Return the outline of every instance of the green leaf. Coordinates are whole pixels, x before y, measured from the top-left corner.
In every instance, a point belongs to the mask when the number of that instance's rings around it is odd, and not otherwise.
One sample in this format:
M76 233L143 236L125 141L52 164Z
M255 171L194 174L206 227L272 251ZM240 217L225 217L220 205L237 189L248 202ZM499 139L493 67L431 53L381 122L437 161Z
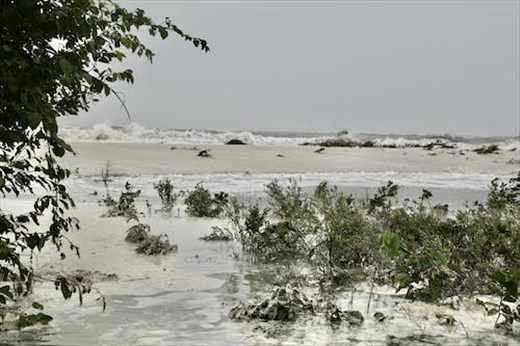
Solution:
M395 281L401 285L403 286L408 284L410 282L410 278L408 274L406 273L397 273L395 276Z
M73 72L74 69L72 65L68 60L63 57L60 57L58 60L58 64L64 74L68 74L72 72Z
M39 310L43 310L44 306L43 308L43 305L37 302L33 302L32 305L33 308Z
M393 258L399 255L400 247L401 246L400 242L399 237L396 233L390 232L385 232L381 237L381 243L382 247L386 250L389 257Z
M67 280L63 278L61 278L60 283L60 287L62 294L65 299L69 299L72 295L72 292L69 287Z
M494 308L490 308L492 309L487 310L487 315L489 316L493 316L497 314L498 313L498 309Z
M17 324L19 328L23 328L32 326L38 323L45 325L54 319L50 316L42 313L37 313L39 314L30 314L28 315L24 314L20 315L19 320L18 318Z
M13 299L13 297L10 286L8 285L6 285L0 288L0 293L10 298L11 299Z
M40 238L38 234L31 234L30 236L25 239L25 241L27 245L30 249L35 249L33 248L37 247L40 242Z
M163 27L158 27L159 32L161 39L163 39L167 38L168 34L168 31Z

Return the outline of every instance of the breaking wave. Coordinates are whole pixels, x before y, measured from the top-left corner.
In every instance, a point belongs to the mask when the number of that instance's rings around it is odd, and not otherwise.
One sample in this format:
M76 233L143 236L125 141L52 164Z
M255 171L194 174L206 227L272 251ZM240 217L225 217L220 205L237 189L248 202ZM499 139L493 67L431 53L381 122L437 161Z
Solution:
M508 137L486 137L443 135L406 135L356 134L340 135L333 133L289 132L263 131L231 131L184 129L177 129L162 127L145 127L136 123L132 123L127 126L111 126L104 124L97 124L91 127L60 127L60 134L69 142L102 142L125 143L157 143L177 145L216 145L223 144L232 139L238 139L247 144L256 145L287 145L291 146L300 145L306 142L319 142L329 138L335 138L339 137L355 140L372 140L377 146L396 147L405 147L422 146L439 141L445 144L452 145L458 149L468 149L487 144L497 144L503 150L520 150L520 138L512 136Z

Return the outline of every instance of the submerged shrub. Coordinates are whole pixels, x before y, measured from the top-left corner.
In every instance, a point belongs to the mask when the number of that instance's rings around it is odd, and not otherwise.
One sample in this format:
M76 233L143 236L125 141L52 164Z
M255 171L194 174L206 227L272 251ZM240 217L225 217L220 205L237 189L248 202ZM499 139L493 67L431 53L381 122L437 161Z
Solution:
M177 244L170 245L167 235L162 235L156 236L150 234L150 229L149 225L140 223L129 228L125 240L129 242L138 244L138 245L135 251L140 254L151 255L168 254L168 253L177 251Z
M248 304L241 302L230 311L229 315L232 319L241 320L259 319L269 321L294 321L299 314L308 313L314 313L314 306L304 293L297 289L288 285L285 287L278 287L273 290L271 296L256 304L252 303Z
M220 192L212 196L209 191L199 183L196 185L194 190L189 192L185 200L186 207L186 211L189 216L200 217L217 217L221 216L228 201L228 196L225 192Z
M514 177L509 184L497 185L496 180L492 185L487 206L477 204L474 208L459 211L453 216L449 216L444 213L438 213L434 208L428 209L421 205L407 206L386 211L382 216L383 226L398 235L400 247L395 263L393 280L402 288L408 288L408 296L428 300L437 300L454 294L491 293L499 293L491 279L490 264L502 270L509 270L520 267L520 205L514 197L518 186ZM500 206L499 210L494 206Z
M269 261L286 259L309 265L322 288L342 286L370 277L373 282L395 285L398 290L405 289L409 298L434 301L458 294L489 293L504 294L506 287L518 287L509 280L497 280L496 270L506 273L514 273L520 266L520 227L519 178L515 177L504 183L492 182L486 205L477 204L471 208L450 213L448 206L430 205L431 192L424 189L417 200L394 206L389 202L398 194L398 186L390 182L381 188L365 203L359 202L324 183L320 184L313 193L307 193L293 181L283 185L276 180L266 186L269 205L264 208L254 205L249 206L239 217L237 212L232 218L236 237L245 252L256 258ZM509 293L508 300L515 295Z
M206 241L231 241L232 239L232 235L230 231L216 226L212 226L212 232L206 235L201 237L200 239Z
M141 242L139 244L137 248L136 247L136 252L140 254L151 255L157 255L161 254L164 255L173 252L177 251L178 248L176 244L170 245L167 235L160 235L158 236L154 235L150 235Z
M140 243L142 242L149 237L150 228L149 225L140 223L138 224L133 226L128 229L127 234L125 241L127 241L133 243Z
M167 179L161 180L156 184L153 185L158 194L161 201L162 205L161 209L159 211L167 213L171 213L172 210L175 205L177 200L179 196L178 194L174 193L174 186L171 182L170 178L165 178Z
M125 190L121 194L117 203L111 202L105 204L109 208L106 215L110 217L122 216L130 220L134 220L138 221L138 216L139 214L135 205L135 199L140 196L141 190L135 190L133 186L128 182L125 183Z

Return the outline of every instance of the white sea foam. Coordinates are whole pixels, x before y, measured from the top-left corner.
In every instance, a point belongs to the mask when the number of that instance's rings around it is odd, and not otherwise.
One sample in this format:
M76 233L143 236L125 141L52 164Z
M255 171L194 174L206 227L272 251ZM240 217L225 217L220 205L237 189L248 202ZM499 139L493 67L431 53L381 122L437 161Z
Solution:
M176 129L164 127L145 127L136 123L132 123L126 126L120 127L110 126L106 124L97 124L91 127L60 127L60 134L67 140L73 142L97 142L134 143L160 143L176 145L200 145L223 144L232 139L238 139L248 144L259 145L300 145L306 142L319 142L329 138L338 138L338 134L330 133L269 132L229 131L186 129ZM516 137L481 137L438 135L390 135L368 134L350 134L339 137L355 140L371 140L380 146L393 146L400 147L423 146L439 140L443 143L453 145L458 149L472 149L479 145L495 143L499 145L501 150L520 150L520 139Z
M97 124L89 128L71 127L61 127L60 134L67 140L73 142L94 142L99 141L121 143L155 143L176 144L199 145L223 144L232 139L238 139L247 144L266 145L297 145L310 140L320 140L319 136L314 137L304 134L300 137L296 136L292 136L261 134L257 134L245 131L241 132L187 129L157 128L147 128L135 123L122 127L114 127L104 124Z
M497 175L485 174L430 173L363 172L352 172L348 173L316 173L294 174L197 174L183 175L179 174L167 175L175 186L175 190L192 190L196 184L201 183L212 192L224 191L232 196L240 197L246 201L251 201L266 197L266 185L274 180L278 180L283 184L288 184L291 178L304 188L315 188L319 183L326 181L332 186L336 186L346 193L362 198L372 194L376 188L387 184L390 179L400 186L399 200L403 202L404 198L417 199L423 188L431 190L434 195L433 202L438 203L445 203L455 208L463 208L466 202L484 201L487 195L487 190L490 182ZM118 195L124 188L125 183L128 182L141 192L141 199L159 203L156 192L153 188L155 183L167 176L146 175L137 177L116 177L110 184L111 194ZM72 195L79 200L92 200L91 194L96 190L100 195L105 193L103 183L98 179L90 177L72 179L68 185ZM508 176L501 176L501 180L507 180Z

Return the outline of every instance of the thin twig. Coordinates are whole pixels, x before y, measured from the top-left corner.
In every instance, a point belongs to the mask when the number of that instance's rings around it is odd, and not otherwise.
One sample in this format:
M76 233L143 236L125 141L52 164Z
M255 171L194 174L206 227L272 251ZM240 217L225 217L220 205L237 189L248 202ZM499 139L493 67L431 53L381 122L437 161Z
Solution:
M375 284L376 267L375 269L374 267L374 272L373 274L371 287L368 301L367 306L366 314L368 315L369 313L370 306L372 297Z
M466 337L469 343L470 340L468 332L464 325L460 320L459 323L462 327L466 335Z

